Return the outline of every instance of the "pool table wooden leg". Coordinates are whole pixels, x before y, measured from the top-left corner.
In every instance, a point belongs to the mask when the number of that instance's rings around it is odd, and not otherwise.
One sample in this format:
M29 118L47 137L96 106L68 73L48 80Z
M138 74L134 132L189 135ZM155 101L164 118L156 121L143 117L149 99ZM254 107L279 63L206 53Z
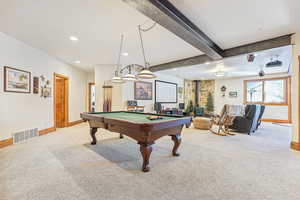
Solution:
M191 125L191 123L187 123L186 125L185 123L186 128L189 128Z
M180 156L180 155L177 151L181 143L181 135L179 134L175 135L171 135L171 137L174 142L174 146L172 152L173 156Z
M97 128L90 128L90 134L92 138L91 146L92 145L96 145L97 141L95 134L96 134L97 130Z
M146 172L150 171L149 162L150 157L152 150L152 144L139 143L137 144L140 144L140 151L142 155L143 159L142 171L145 172Z

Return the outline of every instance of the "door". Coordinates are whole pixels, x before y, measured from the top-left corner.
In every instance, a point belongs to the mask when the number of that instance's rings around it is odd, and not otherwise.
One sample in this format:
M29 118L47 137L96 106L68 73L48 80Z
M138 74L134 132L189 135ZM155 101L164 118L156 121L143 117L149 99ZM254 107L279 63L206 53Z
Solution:
M64 90L65 91L64 79L56 77L56 89L55 93L56 103L56 126L57 128L61 128L64 127L65 123L65 118L64 120L65 112L65 94Z

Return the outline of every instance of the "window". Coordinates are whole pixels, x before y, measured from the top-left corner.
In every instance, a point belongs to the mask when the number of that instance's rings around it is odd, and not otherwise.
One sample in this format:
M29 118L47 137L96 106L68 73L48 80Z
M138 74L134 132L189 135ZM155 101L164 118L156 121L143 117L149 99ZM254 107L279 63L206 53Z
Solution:
M256 80L249 80L245 81L244 88L245 86L245 93L246 103L251 103L268 104L285 105L287 104L288 82L289 78L287 77L283 77L285 78L266 79Z
M247 82L247 102L262 102L263 98L262 92L263 90L263 82L261 81L252 81L250 82L251 81Z

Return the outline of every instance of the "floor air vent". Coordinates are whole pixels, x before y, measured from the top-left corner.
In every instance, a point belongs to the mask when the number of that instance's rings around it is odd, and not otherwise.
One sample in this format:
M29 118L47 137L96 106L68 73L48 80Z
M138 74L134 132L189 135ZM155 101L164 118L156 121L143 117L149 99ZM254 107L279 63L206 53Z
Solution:
M38 132L38 128L34 128L34 129L27 130L19 132L13 133L13 143L15 144L23 142L31 138L35 137L39 135Z

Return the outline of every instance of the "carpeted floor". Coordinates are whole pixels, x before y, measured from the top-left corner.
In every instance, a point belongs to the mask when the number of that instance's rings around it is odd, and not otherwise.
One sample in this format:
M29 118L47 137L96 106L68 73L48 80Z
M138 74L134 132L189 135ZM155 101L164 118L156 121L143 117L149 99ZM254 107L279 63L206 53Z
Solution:
M201 131L193 129L183 129L183 141L180 149L181 157L172 157L170 153L173 144L169 137L163 137L155 143L150 162L151 170L148 174L140 172L141 158L138 145L134 141L128 138L120 140L116 134L101 130L96 133L99 141L96 146L90 146L89 128L87 124L83 124L69 128L59 130L55 133L35 138L25 143L0 149L0 200L67 200L88 199L111 200L120 199L125 200L146 199L161 200L199 200L262 200L266 199L275 200L292 200L299 199L300 193L300 153L289 150L290 136L290 128L288 127L265 123L254 136L240 135L225 137L217 136L205 131Z

